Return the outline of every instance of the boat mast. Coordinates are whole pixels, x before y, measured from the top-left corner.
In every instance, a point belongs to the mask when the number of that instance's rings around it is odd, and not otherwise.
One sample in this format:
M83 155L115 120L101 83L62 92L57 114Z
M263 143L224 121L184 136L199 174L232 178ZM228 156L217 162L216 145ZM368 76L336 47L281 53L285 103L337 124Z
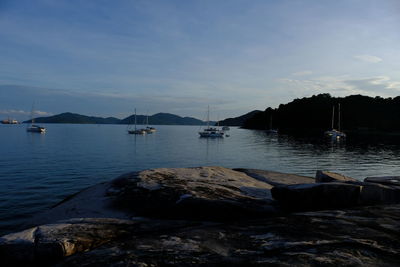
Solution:
M340 112L340 102L338 105L338 131L341 131L341 127L340 116L341 115Z
M33 126L34 122L34 103L32 104L31 117L31 126Z
M334 115L335 109L333 105L332 119L332 131L334 128Z
M134 128L136 132L137 117L136 119L136 117L136 107L134 111L135 111L135 125Z
M208 106L207 119L207 128L209 128L209 104Z

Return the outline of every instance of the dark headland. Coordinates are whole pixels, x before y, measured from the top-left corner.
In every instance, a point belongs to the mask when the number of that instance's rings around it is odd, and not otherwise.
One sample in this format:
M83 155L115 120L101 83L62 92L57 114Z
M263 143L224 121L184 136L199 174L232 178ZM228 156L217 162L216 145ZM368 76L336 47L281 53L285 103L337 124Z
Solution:
M125 174L109 182L105 182L85 189L31 219L23 231L0 237L0 255L4 266L162 266L368 266L398 266L400 262L400 177L368 177L363 182L339 174L318 171L315 178L253 169L229 169L221 167L199 167L195 168L169 168L148 170Z

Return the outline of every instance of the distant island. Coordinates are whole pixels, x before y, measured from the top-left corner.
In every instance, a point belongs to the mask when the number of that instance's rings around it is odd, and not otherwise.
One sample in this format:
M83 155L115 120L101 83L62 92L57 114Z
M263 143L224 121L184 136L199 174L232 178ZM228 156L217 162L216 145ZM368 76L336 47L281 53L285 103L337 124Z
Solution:
M61 123L84 124L134 124L134 114L128 117L123 119L122 120L114 117L110 117L104 118L100 117L88 116L83 115L74 113L67 112L56 115L47 117L40 117L33 119L37 123ZM177 115L166 113L158 113L148 117L148 123L154 125L204 125L206 122L190 117L181 117ZM143 115L137 115L137 124L146 124L147 116ZM24 123L31 123L31 119L27 121L24 121Z

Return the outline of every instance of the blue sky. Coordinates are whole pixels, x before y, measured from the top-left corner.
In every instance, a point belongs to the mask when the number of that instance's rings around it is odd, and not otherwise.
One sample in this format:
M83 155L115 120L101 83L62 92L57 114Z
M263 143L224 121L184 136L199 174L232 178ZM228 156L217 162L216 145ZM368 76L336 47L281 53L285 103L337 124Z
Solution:
M127 117L136 107L139 113L169 112L183 116L203 118L207 105L211 106L213 119L237 116L255 109L263 110L269 106L276 107L295 98L321 93L329 93L335 96L358 94L389 97L400 95L400 54L398 50L400 39L400 2L380 0L313 1L233 0L158 0L102 1L0 0L0 118L6 116L26 118L33 102L42 115L59 113L69 111L89 115Z

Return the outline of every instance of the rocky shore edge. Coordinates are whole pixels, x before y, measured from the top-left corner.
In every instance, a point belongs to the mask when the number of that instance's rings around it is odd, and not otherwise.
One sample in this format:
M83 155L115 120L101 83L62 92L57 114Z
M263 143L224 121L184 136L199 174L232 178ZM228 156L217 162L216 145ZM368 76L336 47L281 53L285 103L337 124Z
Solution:
M222 266L263 266L267 265L286 266L294 265L301 266L321 265L326 266L400 266L400 177L368 177L361 181L332 172L317 171L316 178L254 169L231 169L220 167L198 167L194 168L163 168L125 174L109 182L102 183L85 189L30 220L26 230L0 237L0 256L4 266Z

